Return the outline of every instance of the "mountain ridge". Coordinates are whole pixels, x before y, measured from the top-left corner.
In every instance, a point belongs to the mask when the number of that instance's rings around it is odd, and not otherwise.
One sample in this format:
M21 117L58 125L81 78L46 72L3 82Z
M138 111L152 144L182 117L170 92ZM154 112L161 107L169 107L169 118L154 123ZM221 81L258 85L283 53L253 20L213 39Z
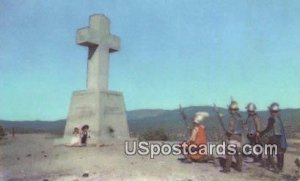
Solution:
M141 109L137 110L126 111L129 127L131 132L135 135L139 135L148 130L154 130L161 129L171 134L179 133L186 129L181 116L179 109L173 109L169 110L161 109ZM59 119L61 120L49 121L38 120L30 121L25 120L23 121L18 121L0 120L0 124L8 131L14 128L16 132L20 133L41 132L47 132L61 134L63 133L64 127L67 119ZM214 110L212 106L190 106L182 108L187 116L189 125L192 126L192 118L195 113L199 111L204 111L209 113L210 117L203 123L209 130L213 130L219 127L218 119ZM282 109L281 112L284 123L288 130L292 130L291 132L295 133L299 127L300 129L300 109L286 108L288 109ZM258 111L258 113L261 117L263 121L263 125L265 126L269 115L268 111ZM218 110L224 114L224 120L226 125L226 120L228 116L228 112L226 108L219 107ZM244 111L240 111L241 114L244 119L246 119L248 114Z

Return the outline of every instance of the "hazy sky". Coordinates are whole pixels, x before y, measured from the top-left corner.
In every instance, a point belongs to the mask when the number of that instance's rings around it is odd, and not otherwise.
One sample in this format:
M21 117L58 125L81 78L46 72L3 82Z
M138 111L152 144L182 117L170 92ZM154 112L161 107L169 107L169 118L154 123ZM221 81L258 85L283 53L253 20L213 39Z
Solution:
M183 106L198 105L211 105L215 103L221 106L226 106L229 102L229 97L233 95L243 108L250 101L256 102L259 109L265 109L272 101L277 101L284 107L300 108L300 82L299 78L300 58L300 1L284 1L238 0L234 1L164 0L105 0L71 1L53 0L49 1L33 0L0 0L0 119L9 119L13 120L34 119L52 120L67 117L72 91L85 89L86 79L87 48L76 45L75 38L77 29L88 25L88 16L95 13L103 13L111 19L111 29L112 33L121 37L121 50L111 56L110 67L110 89L123 92L127 109L154 108L175 109L180 102Z

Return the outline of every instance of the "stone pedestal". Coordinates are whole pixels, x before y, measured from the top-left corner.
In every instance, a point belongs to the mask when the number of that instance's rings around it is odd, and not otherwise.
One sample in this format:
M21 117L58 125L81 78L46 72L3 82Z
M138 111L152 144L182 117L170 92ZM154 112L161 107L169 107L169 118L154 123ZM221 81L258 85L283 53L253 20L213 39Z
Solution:
M72 134L75 127L81 128L85 124L89 125L89 132L91 133L91 137L88 141L89 144L106 142L111 139L129 139L129 134L127 120L126 115L124 101L122 93L118 92L108 91L75 91L73 94L64 133L64 141L68 143L68 140L71 140Z

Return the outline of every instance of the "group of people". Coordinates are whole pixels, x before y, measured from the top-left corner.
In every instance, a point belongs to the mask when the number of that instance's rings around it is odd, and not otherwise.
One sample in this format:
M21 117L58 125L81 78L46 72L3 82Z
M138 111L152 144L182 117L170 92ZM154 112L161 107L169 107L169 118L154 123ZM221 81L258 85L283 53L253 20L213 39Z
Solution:
M72 134L73 134L73 136L69 145L67 146L85 146L87 145L87 141L89 137L90 138L89 130L89 126L87 125L85 125L81 127L81 130L79 127L75 127Z
M261 162L263 166L272 166L275 173L282 171L284 164L284 155L287 148L287 144L286 137L282 121L280 115L280 108L278 103L273 103L268 107L270 116L269 116L266 128L262 128L262 120L256 110L256 105L253 103L249 103L246 107L248 115L244 122L239 112L239 106L236 101L232 100L228 108L229 115L227 128L223 125L224 130L226 137L226 143L236 145L235 147L236 155L228 154L228 150L226 150L225 163L221 172L225 173L229 173L231 169L233 156L236 160L235 167L236 171L242 171L243 156L242 149L243 144L242 141L242 135L246 133L249 143L253 146L257 144L262 145L269 144L276 145L277 149L277 154L269 152L265 155L263 154L257 155L253 154L252 157L254 162ZM194 117L194 127L192 131L191 136L188 142L199 145L203 144L207 144L207 140L206 136L205 127L202 123L203 120L209 116L209 114L205 112L197 112ZM190 163L194 161L207 161L208 155L203 154L191 155L187 154L183 160L186 163ZM218 111L217 113L223 124L222 119L223 117Z

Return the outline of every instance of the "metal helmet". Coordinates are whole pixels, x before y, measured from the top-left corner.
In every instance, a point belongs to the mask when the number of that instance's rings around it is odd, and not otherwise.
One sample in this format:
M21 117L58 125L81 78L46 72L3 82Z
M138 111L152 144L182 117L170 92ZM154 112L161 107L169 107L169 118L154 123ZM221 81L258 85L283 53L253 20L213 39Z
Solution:
M250 102L251 103L248 103L247 107L246 105L246 110L251 112L255 112L256 110L256 105L255 104Z
M275 102L273 103L269 106L269 110L272 111L280 111L279 104Z
M239 108L239 106L237 102L233 100L232 100L229 106L228 105L229 109L235 110L238 110Z

